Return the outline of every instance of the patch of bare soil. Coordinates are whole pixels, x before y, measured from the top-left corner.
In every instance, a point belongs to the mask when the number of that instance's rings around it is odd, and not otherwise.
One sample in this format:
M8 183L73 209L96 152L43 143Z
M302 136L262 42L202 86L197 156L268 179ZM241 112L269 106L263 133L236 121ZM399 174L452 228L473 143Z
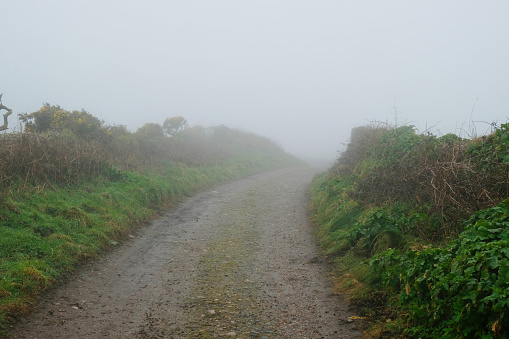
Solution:
M141 229L122 245L77 272L62 286L48 294L39 304L36 311L28 317L21 319L12 332L12 338L260 338L361 338L362 334L348 318L351 314L339 295L334 294L327 273L327 268L320 255L307 215L307 187L315 172L307 168L291 168L264 173L218 187L190 198L160 219Z

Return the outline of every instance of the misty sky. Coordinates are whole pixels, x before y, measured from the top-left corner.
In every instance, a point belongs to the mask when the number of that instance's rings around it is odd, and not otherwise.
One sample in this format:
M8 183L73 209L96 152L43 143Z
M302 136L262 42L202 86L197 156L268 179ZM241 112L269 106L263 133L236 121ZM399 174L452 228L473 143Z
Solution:
M147 122L162 123L167 116L183 115L191 125L215 126L221 124L267 136L292 154L333 160L348 140L351 128L374 121L395 122L395 107L398 124L409 123L421 131L433 125L436 134L473 132L472 121L484 121L475 124L478 135L487 132L492 122L505 123L509 115L509 1L433 0L422 1L338 0L333 1L275 0L204 0L200 1L60 0L2 0L0 5L2 32L0 39L0 93L4 92L3 103L14 111L9 123L17 125L16 113L37 111L45 101L68 110L83 109L111 124L126 125L132 132Z

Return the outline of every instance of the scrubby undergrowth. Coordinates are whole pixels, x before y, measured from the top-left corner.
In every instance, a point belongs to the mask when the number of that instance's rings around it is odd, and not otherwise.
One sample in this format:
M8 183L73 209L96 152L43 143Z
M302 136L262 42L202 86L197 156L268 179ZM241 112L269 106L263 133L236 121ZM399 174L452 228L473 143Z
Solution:
M75 268L81 261L96 257L103 249L115 245L133 229L192 192L217 183L268 169L297 164L297 160L266 139L255 135L221 126L207 129L200 127L172 129L171 136L165 135L157 124L148 124L131 134L124 126L105 126L88 112L82 111L67 112L59 107L46 104L40 111L23 115L28 132L2 135L0 141L0 333L5 331L10 321L32 309L38 296Z
M463 139L453 135L438 137L431 135L418 135L411 126L395 127L368 126L356 128L352 131L351 142L330 170L317 177L312 185L314 217L325 252L335 259L338 287L349 294L353 302L363 309L370 322L367 332L374 337L459 338L500 338L509 336L509 199L509 123L496 129L490 136L474 139Z

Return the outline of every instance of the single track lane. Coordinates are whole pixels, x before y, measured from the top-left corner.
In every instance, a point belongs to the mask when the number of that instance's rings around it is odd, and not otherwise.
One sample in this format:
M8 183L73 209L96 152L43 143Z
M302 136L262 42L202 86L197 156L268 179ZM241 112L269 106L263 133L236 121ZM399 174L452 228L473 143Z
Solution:
M307 168L291 168L264 173L223 185L212 190L195 195L161 218L138 230L131 239L78 271L65 284L51 292L42 300L33 314L21 320L12 331L12 338L211 338L225 337L250 338L361 338L361 333L347 319L349 315L347 307L338 295L333 294L325 266L318 251L307 215L307 187L315 172Z

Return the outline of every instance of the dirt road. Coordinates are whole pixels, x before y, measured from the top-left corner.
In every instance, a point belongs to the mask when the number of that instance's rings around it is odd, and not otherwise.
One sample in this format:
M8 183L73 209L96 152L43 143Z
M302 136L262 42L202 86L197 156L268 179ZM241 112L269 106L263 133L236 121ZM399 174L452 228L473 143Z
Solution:
M351 315L339 296L333 294L327 278L326 268L318 252L307 217L307 187L314 174L313 169L293 168L264 173L221 186L188 199L162 218L132 234L129 240L74 274L67 283L50 293L40 304L37 311L19 323L12 331L13 338L242 338L360 338L361 334L347 318Z

